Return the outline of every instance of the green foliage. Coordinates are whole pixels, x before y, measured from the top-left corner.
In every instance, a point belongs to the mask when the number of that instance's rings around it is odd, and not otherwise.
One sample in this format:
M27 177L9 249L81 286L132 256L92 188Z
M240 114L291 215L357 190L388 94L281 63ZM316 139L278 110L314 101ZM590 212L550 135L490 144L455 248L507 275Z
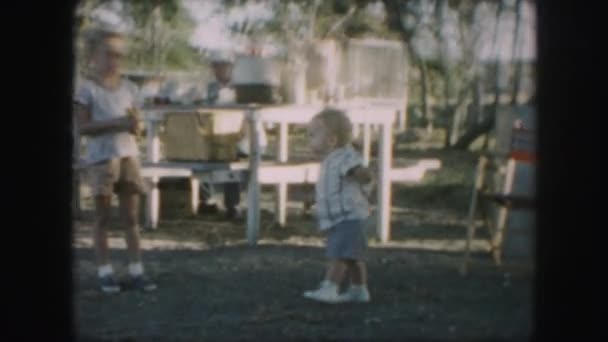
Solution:
M126 61L127 68L153 69L160 62L164 67L172 69L185 69L195 66L199 59L197 51L188 45L188 39L194 28L195 24L182 6L180 0L131 0L123 1L124 9L123 15L133 18L135 33L130 37L131 49ZM99 6L111 1L109 0L82 0L77 11L76 31L81 31L90 25L90 13ZM155 9L160 15L160 26L154 22ZM81 44L77 44L77 56L83 57Z
M385 20L370 15L363 9L359 9L356 13L345 25L344 32L347 37L363 37L390 38L394 39L399 36L395 33L388 29Z
M197 50L190 46L184 41L178 41L170 48L167 54L166 59L166 65L169 69L190 70L194 68L198 68L201 64L200 60L200 56Z
M162 18L165 22L174 23L180 13L180 0L132 0L128 1L125 1L130 13L138 25L138 26L142 26L146 24L150 18L150 15L158 6L161 10Z

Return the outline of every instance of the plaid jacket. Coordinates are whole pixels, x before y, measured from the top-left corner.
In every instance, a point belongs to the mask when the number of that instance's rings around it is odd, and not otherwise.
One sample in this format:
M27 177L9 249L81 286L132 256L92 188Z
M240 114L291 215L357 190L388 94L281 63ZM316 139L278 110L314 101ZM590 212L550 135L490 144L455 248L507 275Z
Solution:
M317 219L319 224L319 229L324 230L328 229L342 221L356 219L366 219L369 215L369 204L361 185L357 182L346 177L347 173L353 168L362 164L362 156L349 144L331 152L323 161L320 168L320 172L315 189L316 193Z

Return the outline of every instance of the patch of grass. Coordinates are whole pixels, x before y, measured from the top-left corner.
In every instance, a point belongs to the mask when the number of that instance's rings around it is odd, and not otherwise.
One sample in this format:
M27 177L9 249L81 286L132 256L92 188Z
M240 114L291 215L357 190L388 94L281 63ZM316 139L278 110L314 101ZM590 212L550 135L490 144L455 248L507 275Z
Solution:
M441 161L440 169L427 171L422 181L417 184L408 185L396 184L393 188L393 203L421 209L442 209L455 210L462 213L466 212L470 198L475 166L478 156L478 152L447 150L441 148L425 149L419 149L421 142L416 142L398 150L395 154L396 163L401 158L412 159L435 158ZM422 143L427 142L432 143L442 136L437 135L421 139Z

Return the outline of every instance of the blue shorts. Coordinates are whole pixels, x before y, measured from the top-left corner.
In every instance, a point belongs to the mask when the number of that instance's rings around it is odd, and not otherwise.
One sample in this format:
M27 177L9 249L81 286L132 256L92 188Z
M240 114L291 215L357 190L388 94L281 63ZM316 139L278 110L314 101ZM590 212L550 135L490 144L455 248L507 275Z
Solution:
M367 248L367 229L365 220L345 220L327 230L327 237L326 256L330 259L344 259L361 261L365 260Z

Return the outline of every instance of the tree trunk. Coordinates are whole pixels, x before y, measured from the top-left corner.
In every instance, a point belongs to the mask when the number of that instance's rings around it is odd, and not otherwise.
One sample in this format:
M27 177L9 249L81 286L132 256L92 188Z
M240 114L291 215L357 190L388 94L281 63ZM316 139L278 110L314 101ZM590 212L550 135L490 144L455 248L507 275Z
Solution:
M439 57L443 79L444 79L443 86L442 116L449 116L444 143L444 148L448 148L451 142L453 134L459 134L455 131L453 113L452 108L450 108L451 90L451 70L450 66L446 40L443 31L445 22L445 18L447 10L447 0L437 0L435 3L435 19L437 26L434 31L436 37L439 43Z
M426 63L423 58L418 55L414 49L411 43L406 42L407 49L409 56L409 60L413 62L412 64L416 64L420 71L420 88L421 90L420 95L420 99L422 106L421 110L422 112L422 116L426 122L426 126L427 134L432 134L434 127L434 116L430 108L429 99L429 80L428 69Z
M440 45L442 68L445 82L444 85L444 112L448 119L448 123L447 132L444 143L444 148L448 148L458 142L460 137L467 114L467 105L469 102L469 93L476 93L475 87L479 82L479 69L477 65L477 59L473 53L469 57L470 64L465 69L462 79L456 84L453 77L455 70L447 49L447 40L441 31L445 24L449 8L449 2L445 0L439 0L436 4L436 19L439 25L440 29L438 36ZM471 3L459 8L459 13L461 17L461 25L467 24L472 26L472 22L474 7ZM461 26L460 31L462 39L462 45L467 46L469 50L473 48L473 44L466 39L465 27Z
M472 94L471 100L473 104L472 120L468 120L466 130L473 128L481 121L482 117L480 106L483 88L481 82L480 68L478 62L478 57L475 52L475 47L479 38L475 33L474 26L474 13L477 5L474 2L462 1L458 7L459 19L459 29L463 54L464 65L463 80L458 83L462 85L454 110L455 116L452 125L454 129L450 143L452 145L456 143L460 137L467 115L468 93Z
M501 76L503 70L503 66L500 59L500 55L498 46L499 30L499 26L502 13L504 5L502 0L500 0L497 6L496 19L494 34L493 49L495 59L494 72L495 79L494 80L494 99L492 107L492 112L491 116L495 117L497 115L501 92L500 76ZM485 151L488 147L489 143L489 136L487 133L484 138L483 147L482 147Z
M522 72L522 65L521 56L517 56L520 49L521 19L522 4L522 0L516 0L515 7L515 13L516 11L514 34L513 44L512 63L514 69L513 76L513 85L510 104L514 105L518 104L518 99L521 86Z
M474 127L470 129L461 136L456 143L452 145L452 148L456 150L466 150L476 139L485 134L487 135L494 127L495 120L495 116L492 115L488 116L481 122Z
M480 76L476 75L473 82L473 101L474 111L476 119L475 121L477 124L481 123L484 118L483 115L484 114L483 109L483 88Z
M466 113L466 107L468 95L471 90L473 82L469 84L465 84L461 90L460 94L459 94L455 104L454 104L448 109L452 111L453 116L452 123L453 129L452 134L450 137L450 144L445 146L445 148L448 148L457 142L460 135L460 130L463 125L465 119Z
M489 133L494 127L500 99L501 86L500 81L500 75L502 71L502 63L500 63L500 57L498 48L499 24L503 9L503 2L501 0L498 5L496 16L495 32L493 46L493 54L495 59L494 72L495 79L494 82L494 98L491 110L491 114L484 118L480 123L473 127L460 137L456 143L452 147L453 149L460 150L466 150L478 138L484 134L483 150L487 149L489 142ZM482 110L483 108L483 99L482 102Z
M440 58L443 76L444 76L444 91L443 112L448 118L448 124L446 130L446 134L444 142L444 148L448 148L455 143L460 133L466 112L463 108L469 89L468 82L462 82L461 88L455 103L452 103L454 88L454 81L452 76L454 72L454 65L449 55L448 42L444 34L444 30L447 16L450 8L448 4L447 0L437 0L435 10L436 19L439 28L436 32L440 45Z
M503 65L500 59L500 54L498 46L499 32L499 25L501 16L503 9L503 2L504 1L500 0L497 7L496 17L495 32L493 46L495 60L494 71L494 94L493 109L493 113L496 114L500 100L501 87L500 80Z
M408 3L412 3L412 0L383 0L383 2L387 16L386 17L386 22L389 29L399 32L402 41L407 45L407 49L409 56L409 60L413 66L415 63L420 68L421 78L421 92L422 112L423 116L427 121L427 132L432 134L434 118L429 107L428 95L429 93L429 83L427 66L423 59L418 56L411 43L411 39L415 32L414 28L406 28L403 24L402 17L407 8Z
M310 15L309 20L308 38L312 41L314 39L315 33L315 26L317 13L319 6L321 2L320 0L314 0L314 2L312 6Z
M428 70L425 62L422 58L418 58L418 63L421 73L421 94L422 110L422 114L426 121L427 127L427 134L432 134L433 130L434 115L430 109L428 97L429 97L429 87Z
M408 60L413 64L417 65L420 71L420 88L421 90L420 95L420 99L422 106L422 116L426 122L426 126L427 134L432 134L434 127L434 115L430 109L429 98L429 82L428 69L426 63L416 52L413 47L411 43L406 42L407 49L409 56Z

